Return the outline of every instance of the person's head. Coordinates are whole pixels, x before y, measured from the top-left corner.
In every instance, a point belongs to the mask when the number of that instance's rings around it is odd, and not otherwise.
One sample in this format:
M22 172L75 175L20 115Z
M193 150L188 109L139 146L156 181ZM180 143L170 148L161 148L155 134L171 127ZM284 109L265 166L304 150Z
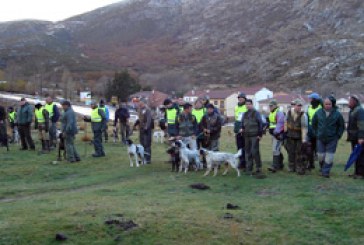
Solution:
M239 93L238 96L238 103L240 104L244 104L246 101L246 95L243 93Z
M13 112L14 110L15 109L11 106L8 108L8 112Z
M208 115L209 114L213 114L214 112L215 107L214 106L214 105L210 103L206 105Z
M49 96L46 98L46 103L49 104L53 103L53 98Z
M202 97L201 100L203 105L206 106L209 102L210 99L208 95L206 95Z
M39 110L42 106L43 105L39 102L37 102L34 107Z
M164 100L163 105L167 108L171 108L172 106L172 100L168 98Z
M96 102L97 101L92 100L94 101L91 101L91 105L90 105L92 109L96 109L98 106Z
M147 100L145 98L141 98L139 101L138 105L140 109L144 109L145 108L147 104Z
M294 105L295 103L294 108L293 106L295 112L300 113L302 110L303 103L300 99L296 99Z
M21 98L20 103L19 102L20 106L24 106L27 102L25 98Z
M191 113L192 107L193 106L189 103L184 103L183 108L184 113Z
M310 94L309 93L308 97L310 104L312 101L316 101L314 100L319 101L320 99L320 95L317 93L314 92Z
M270 111L273 112L278 106L278 104L276 100L271 100L269 104Z
M336 99L332 96L330 96L324 99L324 110L329 111L331 111L336 105Z
M195 109L201 109L203 106L203 104L201 100L200 99L196 100L196 101L194 105Z
M61 105L63 109L63 110L67 110L71 105L69 101L67 100L63 100L61 103Z
M250 110L254 109L253 102L251 99L246 99L245 104L248 110Z
M352 109L356 107L356 106L360 104L360 102L359 97L355 95L351 95L349 99L349 108Z
M101 107L104 107L105 106L105 102L102 98L99 103L100 108Z

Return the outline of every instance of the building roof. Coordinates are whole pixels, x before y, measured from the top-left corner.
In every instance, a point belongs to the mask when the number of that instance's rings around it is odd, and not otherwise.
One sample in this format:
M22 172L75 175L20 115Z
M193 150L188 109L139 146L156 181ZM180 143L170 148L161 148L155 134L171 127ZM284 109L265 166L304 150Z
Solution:
M307 101L303 96L296 94L288 94L283 92L279 92L274 94L273 98L262 100L258 103L268 103L273 99L275 99L276 100L278 104L289 104L294 100L298 98L306 103L307 103Z
M187 92L184 96L185 97L201 97L206 95L210 97L210 99L225 99L229 96L235 93L239 93L242 92L246 94L247 96L250 95L255 95L258 91L262 89L264 87L256 86L254 87L241 87L225 89L215 90L208 90L210 89L204 90L191 90Z

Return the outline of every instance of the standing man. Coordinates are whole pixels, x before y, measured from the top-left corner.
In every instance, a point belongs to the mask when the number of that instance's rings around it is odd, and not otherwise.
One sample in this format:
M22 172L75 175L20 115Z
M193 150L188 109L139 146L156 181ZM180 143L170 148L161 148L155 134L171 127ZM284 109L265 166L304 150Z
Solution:
M168 98L164 100L164 103L163 103L166 108L165 113L167 125L167 132L169 137L173 137L177 136L177 120L179 112L179 109L177 104L173 103L171 99Z
M73 110L69 101L65 100L61 102L61 104L64 111L64 112L61 119L62 127L62 134L65 140L65 145L67 161L71 163L80 161L81 160L79 155L74 145L75 135L78 133L76 116Z
M40 152L44 154L49 153L50 149L49 134L49 120L50 120L48 111L42 105L39 101L35 106L35 129L38 129L39 135L39 140L41 141L42 149Z
M315 156L317 152L316 148L317 148L316 144L317 140L315 136L312 131L312 121L313 117L318 110L322 108L322 102L320 97L319 94L315 93L311 93L308 97L310 102L310 106L309 104L307 111L308 121L308 137L313 149L312 154L311 153L308 160L309 162L308 169L314 169L315 167Z
M214 105L210 104L206 105L207 110L207 114L203 116L200 126L205 138L206 136L209 140L208 141L208 145L204 146L209 150L214 151L219 151L219 140L221 133L221 119L220 117L215 111ZM196 120L197 122L197 117Z
M272 136L273 161L271 166L267 169L273 173L274 173L279 170L282 170L284 166L283 163L283 156L281 152L281 147L284 141L284 127L285 117L284 113L279 110L277 101L276 100L272 100L269 104L270 111L269 118L269 132Z
M144 147L145 159L147 164L151 164L151 157L152 151L151 153L152 132L153 126L154 120L153 122L152 114L150 109L147 105L147 101L143 98L139 100L138 110L138 114L139 120L135 123L134 128L138 125L139 125L139 138L140 144Z
M104 131L106 123L106 116L104 110L100 109L95 101L91 101L91 109L92 109L91 113L91 117L87 117L87 116L84 117L84 121L89 122L91 122L91 126L93 131L94 137L93 141L95 152L95 153L91 155L94 157L104 157L105 155L104 148L102 142L102 132Z
M7 118L7 114L5 109L1 104L0 107L0 146L3 145L7 147L8 147L7 129L6 118Z
M53 98L47 96L46 101L45 109L48 111L50 120L49 135L50 145L50 149L54 149L56 147L57 137L56 138L57 125L58 119L59 121L60 114L59 110L56 104L56 103L53 102Z
M342 137L345 127L344 120L341 114L336 107L336 99L332 96L328 96L324 101L324 108L319 109L315 114L312 121L312 126L313 132L317 139L317 147L318 157L321 168L321 173L323 177L330 178L330 171L333 165L334 155L336 151L338 140Z
M115 111L115 115L114 126L116 129L118 121L120 125L121 143L124 144L128 143L126 141L129 137L129 122L130 114L125 102L122 103L120 103L119 108Z
M349 115L349 119L347 131L348 137L348 141L350 141L352 150L353 150L356 144L360 144L363 148L364 138L364 110L361 105L359 98L355 95L351 95L349 101L349 106L350 110ZM362 153L356 162L354 175L351 175L355 178L364 178L364 157Z
M293 110L289 110L286 120L285 127L285 132L287 132L287 145L289 161L289 172L296 172L300 175L305 175L306 163L302 156L302 145L306 143L308 139L307 138L307 131L308 121L307 116L302 110L303 103L301 100L297 99L294 104L295 104Z
M203 141L203 133L201 129L201 123L202 119L206 113L206 109L203 105L201 100L199 99L197 100L196 101L194 107L192 111L192 115L194 115L196 119L198 126L197 125L198 129L196 135L196 141L197 149L200 149L201 146Z
M104 111L106 119L105 127L103 131L103 132L105 139L105 143L109 142L108 141L108 130L109 114L109 110L107 106L105 104L104 100L100 100L99 107L99 109L102 109Z
M22 146L20 150L28 150L29 147L30 149L31 150L35 150L35 146L33 140L31 136L31 124L33 116L33 110L31 105L27 102L25 98L21 98L20 102L20 106L17 113L17 121L21 142L21 146Z
M240 131L242 127L242 122L241 124L242 117L245 112L247 112L247 108L245 104L246 99L246 95L243 93L239 93L238 96L238 104L235 108L235 116L234 131L236 135L235 137L236 139L236 145L238 150L242 149L242 154L240 158L240 162L239 166L241 169L245 169L246 167L245 152L245 147L244 132Z
M16 112L13 107L9 107L8 110L8 119L10 127L12 131L12 139L11 137L10 143L13 143L15 140L15 136L17 128L16 127L16 119L17 117Z
M197 122L195 116L192 115L192 105L188 103L185 103L183 107L183 112L179 114L178 118L177 131L177 135L181 138L184 143L189 145L189 148L193 150L196 149L196 142Z
M260 148L259 143L262 137L263 131L263 127L262 118L259 112L256 110L254 108L252 100L248 99L244 102L248 110L243 114L242 119L242 128L238 131L244 133L245 147L245 154L247 166L247 174L251 174L253 170L253 159L256 165L256 169L255 174L262 174L262 165L260 153Z

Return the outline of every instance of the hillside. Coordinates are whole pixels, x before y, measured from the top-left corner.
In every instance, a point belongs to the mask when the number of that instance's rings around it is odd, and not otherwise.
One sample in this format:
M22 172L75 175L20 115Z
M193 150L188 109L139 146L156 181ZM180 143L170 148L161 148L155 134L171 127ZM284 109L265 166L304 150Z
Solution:
M315 87L325 89L339 87L345 90L354 90L364 84L364 2L360 0L253 0L132 0L115 4L56 23L31 21L0 23L0 67L9 67L9 64L17 64L26 76L36 69L48 69L65 66L75 73L101 71L112 71L125 67L134 70L144 82L165 90L178 89L187 89L195 85L214 83L234 84L238 83L274 85L276 87L305 89Z

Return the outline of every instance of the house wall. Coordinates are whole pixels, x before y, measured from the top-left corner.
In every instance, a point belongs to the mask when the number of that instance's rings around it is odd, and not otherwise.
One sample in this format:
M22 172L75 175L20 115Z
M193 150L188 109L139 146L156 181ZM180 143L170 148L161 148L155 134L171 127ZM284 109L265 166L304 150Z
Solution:
M257 92L256 93L254 96L254 100L253 100L255 108L258 110L260 109L259 101L265 100L268 99L273 98L273 92L266 88L263 88Z

